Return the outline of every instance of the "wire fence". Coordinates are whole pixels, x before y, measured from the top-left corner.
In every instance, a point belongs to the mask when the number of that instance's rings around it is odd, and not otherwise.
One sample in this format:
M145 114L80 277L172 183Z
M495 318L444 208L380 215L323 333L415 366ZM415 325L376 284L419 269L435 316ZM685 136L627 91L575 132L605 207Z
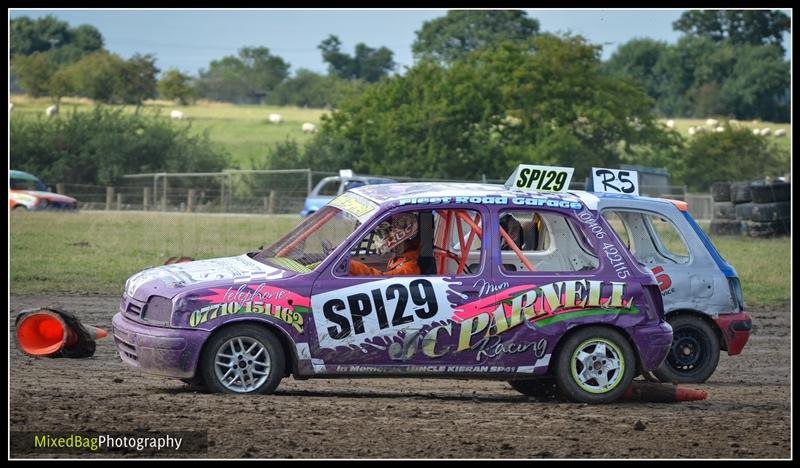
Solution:
M122 183L111 186L104 186L63 183L56 184L57 192L76 198L82 210L126 210L172 212L272 214L297 214L302 210L306 199L318 183L326 177L339 175L333 172L315 171L308 169L287 170L229 170L211 173L156 173L123 175ZM711 211L710 196L706 194L688 194L685 186L655 185L644 185L640 187L640 195L670 198L686 201L692 214L699 219L710 219ZM449 182L502 184L506 180L481 178L476 180L454 179L430 179L396 176L359 175L365 177L381 177L403 182ZM574 181L570 185L571 190L585 190L586 182Z

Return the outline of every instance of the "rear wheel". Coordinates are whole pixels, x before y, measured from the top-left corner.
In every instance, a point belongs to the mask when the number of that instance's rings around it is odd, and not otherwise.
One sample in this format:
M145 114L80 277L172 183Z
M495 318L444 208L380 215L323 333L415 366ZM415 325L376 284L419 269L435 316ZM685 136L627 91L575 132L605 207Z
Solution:
M633 379L636 367L635 356L633 350L625 337L615 330L603 327L587 327L579 330L572 335L560 346L556 360L555 376L558 387L570 400L583 403L610 403L621 397Z
M273 392L284 376L285 356L282 346L272 333L260 326L251 324L241 324L226 328L213 336L206 345L201 360L201 372L204 382L210 390L219 393L248 394L268 394Z
M691 315L679 315L667 318L668 323L673 327L673 340L671 349L666 358L661 365L654 373L662 382L681 383L703 383L712 375L716 368L719 360L720 349L719 340L715 332L707 322L699 317Z

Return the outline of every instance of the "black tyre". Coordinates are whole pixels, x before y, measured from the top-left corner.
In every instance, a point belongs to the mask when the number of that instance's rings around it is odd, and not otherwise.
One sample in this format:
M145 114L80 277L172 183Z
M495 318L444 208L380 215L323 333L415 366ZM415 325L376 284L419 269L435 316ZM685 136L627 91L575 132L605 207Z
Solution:
M731 202L715 202L713 212L712 219L733 220L736 218L736 214L735 205Z
M604 327L589 327L580 329L566 339L559 347L556 357L555 379L559 389L568 399L576 402L601 404L613 402L623 395L633 379L637 367L635 355L631 346L623 335L612 329Z
M719 340L716 333L704 319L691 315L679 315L666 318L673 329L673 340L671 349L666 358L661 365L654 373L662 382L675 383L703 383L712 375L716 368L719 360L720 350Z
M510 386L524 395L537 398L536 399L545 401L561 399L565 396L559 390L554 378L550 377L544 377L542 378L527 380L513 380L509 381Z
M751 237L760 238L772 237L790 234L790 219L784 219L782 220L763 222L749 221L745 223L746 234Z
M713 201L718 202L727 201L731 201L731 191L730 182L716 182L712 184L710 189Z
M789 218L791 215L791 211L790 202L784 201L785 202L763 203L754 203L752 207L751 220L760 222L775 221Z
M712 234L717 235L742 235L742 224L740 221L730 220L712 220L710 224L710 230Z
M19 212L25 212L29 211L27 207L26 206L21 204L16 204L12 209L12 211Z
M740 221L747 221L751 219L752 213L753 203L742 203L736 205L735 209L736 213L736 219Z
M730 184L731 200L732 202L738 204L745 203L751 201L750 182L734 182Z
M790 199L790 184L785 182L779 182L768 184L758 182L751 183L751 198L754 203L767 203L789 201Z
M205 345L200 362L200 373L206 386L212 391L218 393L247 394L268 394L273 392L284 376L285 365L285 355L281 344L271 332L261 326L252 324L236 324L222 330L214 335Z

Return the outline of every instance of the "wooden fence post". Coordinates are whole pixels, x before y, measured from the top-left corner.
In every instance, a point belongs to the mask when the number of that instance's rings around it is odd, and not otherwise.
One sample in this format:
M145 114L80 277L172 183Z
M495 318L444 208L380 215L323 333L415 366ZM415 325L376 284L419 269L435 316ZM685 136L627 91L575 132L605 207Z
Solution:
M57 183L56 186L56 192L59 194L63 195L65 194L65 190L64 183Z
M190 189L188 190L187 201L187 212L191 212L194 210L195 200L195 189Z
M116 210L121 210L122 208L122 195L121 193L117 193L116 198Z
M143 190L143 210L146 211L149 209L150 189L149 187L144 187Z
M106 204L105 209L107 210L111 210L112 205L114 198L114 188L107 185L106 190Z
M269 195L267 212L270 214L274 214L275 212L275 208L277 200L277 193L275 190L271 190Z

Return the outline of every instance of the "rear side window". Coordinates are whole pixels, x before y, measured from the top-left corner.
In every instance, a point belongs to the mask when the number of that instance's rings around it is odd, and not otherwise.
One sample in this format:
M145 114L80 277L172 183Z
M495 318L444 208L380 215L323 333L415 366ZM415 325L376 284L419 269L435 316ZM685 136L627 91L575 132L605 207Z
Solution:
M638 261L646 265L665 264L663 263L685 264L690 261L689 249L683 237L673 223L666 218L655 213L626 210L606 210L602 213L605 218Z
M567 272L592 271L598 268L600 261L580 229L571 218L553 212L529 210L500 211L497 236L500 245L503 270L507 272Z

